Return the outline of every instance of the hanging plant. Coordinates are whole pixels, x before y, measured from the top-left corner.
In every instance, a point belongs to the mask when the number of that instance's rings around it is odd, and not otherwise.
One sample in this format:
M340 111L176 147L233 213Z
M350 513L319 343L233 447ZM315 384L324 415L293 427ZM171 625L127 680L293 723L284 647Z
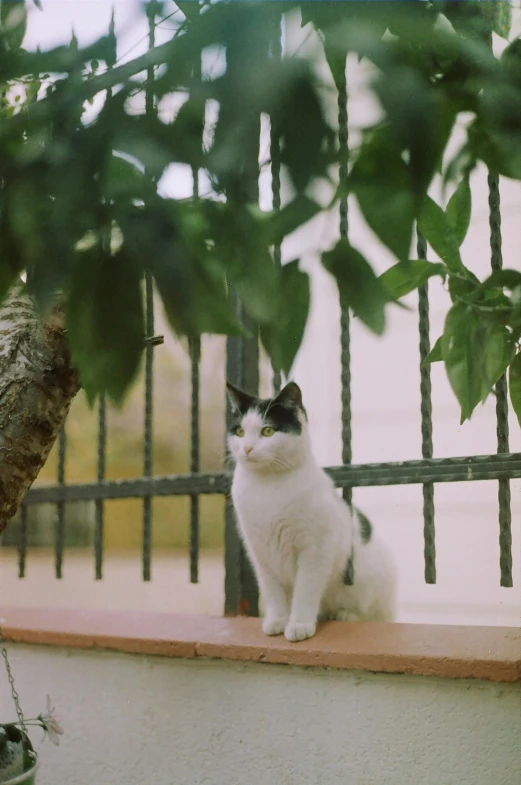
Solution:
M39 727L54 745L58 746L63 730L58 719L55 715L50 696L47 695L46 711L39 714L35 719L25 719L21 707L13 676L6 646L6 640L0 622L0 654L4 660L7 677L17 716L17 721L6 724L0 723L0 785L35 785L38 765L38 757L32 745L28 732L28 727Z
M33 719L26 719L20 718L18 722L0 725L0 785L34 785L38 764L37 755L33 748L27 732L28 727L40 727L52 743L58 746L60 741L59 737L63 734L63 730L51 704L51 700L48 695L46 711Z

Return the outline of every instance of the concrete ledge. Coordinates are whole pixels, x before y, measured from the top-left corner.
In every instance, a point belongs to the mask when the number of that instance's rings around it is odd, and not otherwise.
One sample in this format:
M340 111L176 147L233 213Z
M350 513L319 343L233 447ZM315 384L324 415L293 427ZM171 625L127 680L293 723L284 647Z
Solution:
M282 636L271 638L263 635L258 618L219 618L203 616L152 613L0 607L0 615L6 639L15 642L84 649L106 649L129 653L184 658L200 657L331 668L455 678L473 678L498 682L521 682L521 629L506 627L329 622L321 624L316 637L300 643L290 643Z

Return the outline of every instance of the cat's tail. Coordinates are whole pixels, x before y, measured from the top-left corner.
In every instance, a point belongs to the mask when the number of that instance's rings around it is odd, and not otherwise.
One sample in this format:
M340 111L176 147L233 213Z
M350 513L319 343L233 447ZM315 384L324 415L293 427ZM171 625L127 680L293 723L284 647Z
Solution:
M363 618L376 621L393 621L396 613L397 571L394 557L389 547L375 530L370 520L359 509L353 509L353 516L355 527L353 549L353 567L354 587Z

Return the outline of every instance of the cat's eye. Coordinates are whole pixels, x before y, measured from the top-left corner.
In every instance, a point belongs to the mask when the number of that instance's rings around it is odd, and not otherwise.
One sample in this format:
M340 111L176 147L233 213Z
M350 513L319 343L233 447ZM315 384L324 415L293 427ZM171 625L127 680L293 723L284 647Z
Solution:
M273 435L275 433L275 429L273 427L269 426L264 426L261 431L261 435L265 437L269 437Z
M239 437L243 437L245 432L244 430L241 426L237 426L234 431L235 435Z

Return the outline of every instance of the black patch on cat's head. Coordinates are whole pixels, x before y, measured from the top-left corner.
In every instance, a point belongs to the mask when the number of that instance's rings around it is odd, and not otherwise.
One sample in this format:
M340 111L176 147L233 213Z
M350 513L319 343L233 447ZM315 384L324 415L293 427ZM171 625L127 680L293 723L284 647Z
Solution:
M254 403L258 399L239 389L232 385L231 383L227 382L226 385L230 401L233 411L243 416L251 409Z
M231 425L231 433L235 430L239 420L250 410L256 410L261 414L266 424L281 432L297 434L302 433L302 424L299 417L299 411L307 417L302 401L302 395L300 389L296 383L290 381L276 397L268 399L261 399L243 392L227 382L227 387L233 410L237 417Z
M364 514L357 510L357 515L360 527L360 532L362 541L365 545L370 542L372 535L372 525L368 518Z
M285 406L298 408L305 413L305 411L302 400L302 394L299 386L294 382L289 382L278 394L273 400L273 401Z

